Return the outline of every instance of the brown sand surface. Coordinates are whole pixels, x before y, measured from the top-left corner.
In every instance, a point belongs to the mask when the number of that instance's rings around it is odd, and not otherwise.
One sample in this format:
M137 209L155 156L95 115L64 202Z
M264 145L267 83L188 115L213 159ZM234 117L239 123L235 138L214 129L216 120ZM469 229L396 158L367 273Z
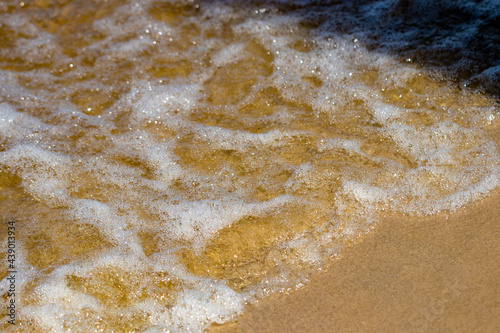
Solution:
M443 213L427 217L385 216L362 241L343 250L340 257L334 260L305 287L286 294L275 295L248 306L244 314L234 322L219 326L212 326L208 332L500 332L500 188L489 196L451 213ZM500 137L498 126L490 132L499 143Z

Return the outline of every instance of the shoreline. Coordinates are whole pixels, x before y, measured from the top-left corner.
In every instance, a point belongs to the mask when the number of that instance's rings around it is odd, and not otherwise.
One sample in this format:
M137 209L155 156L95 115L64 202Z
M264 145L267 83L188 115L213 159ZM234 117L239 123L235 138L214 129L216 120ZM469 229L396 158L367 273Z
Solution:
M310 283L304 287L286 294L276 294L247 306L244 313L231 322L221 325L213 325L205 331L211 333L234 332L403 332L497 332L500 328L500 266L498 261L500 251L500 187L485 197L452 212L442 212L433 216L415 217L391 215L381 219L361 241L342 250L339 257L331 260L329 264L313 276ZM496 142L500 143L500 123L488 130Z

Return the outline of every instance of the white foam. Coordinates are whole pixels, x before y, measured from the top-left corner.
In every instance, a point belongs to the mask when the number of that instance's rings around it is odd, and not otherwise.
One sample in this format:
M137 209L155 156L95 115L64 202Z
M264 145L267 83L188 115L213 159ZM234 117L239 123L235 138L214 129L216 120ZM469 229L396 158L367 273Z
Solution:
M500 155L496 143L485 133L484 126L498 122L500 111L495 104L485 102L465 107L451 104L444 110L438 95L449 93L453 88L425 92L425 105L410 108L383 94L387 90L405 90L411 81L425 74L413 66L399 63L387 55L370 52L349 36L326 36L299 28L300 17L257 10L251 16L221 3L201 7L196 16L179 16L180 24L156 21L148 15L149 1L122 4L112 13L91 23L103 37L84 50L97 53L95 77L84 77L79 68L58 76L42 69L22 73L0 70L0 136L6 149L0 153L0 166L21 177L23 190L37 202L62 210L71 222L94 225L105 240L113 244L90 257L58 264L50 273L25 265L29 282L39 275L35 293L41 302L22 305L22 316L39 324L43 329L61 332L89 323L80 321L80 311L107 312L107 306L88 293L71 289L66 281L69 276L85 277L111 267L139 274L167 274L179 283L173 306L159 305L151 294L124 307L123 312L147 314L146 332L179 331L201 332L209 323L224 323L243 311L244 303L307 280L307 273L293 272L293 267L316 266L343 248L338 240L360 237L383 209L417 215L456 209L500 186ZM179 253L186 251L202 256L206 244L222 230L249 216L260 217L285 211L290 207L311 213L312 218L330 216L326 221L286 239L276 238L263 256L278 263L244 291L231 290L229 280L194 275L184 264ZM251 81L243 97L225 105L211 105L207 86L220 69L260 55L249 55L249 43L258 43L270 58L271 74L237 78ZM82 55L69 59L63 53L56 37L29 22L29 18L21 13L21 22L7 21L12 29L28 29L33 38L17 40L16 55L32 59L51 56L53 63L64 66L71 60L77 67ZM98 115L83 114L71 101L71 94L95 88L108 89L110 84L99 76L113 75L112 67L125 60L135 63L126 79L109 80L125 90L114 104ZM187 76L153 80L146 71L157 65L155 57L186 59L193 65ZM271 87L277 91L276 106L266 117L249 116L240 110L248 104L258 113L261 104L250 104L259 92ZM159 247L147 253L141 236L150 232ZM289 47L299 39L311 43L307 51ZM361 77L368 72L376 73L375 83L365 83ZM258 132L246 130L247 124L261 124ZM46 228L51 221L33 221L34 226ZM227 39L222 38L225 29L232 30ZM37 82L26 88L20 82ZM60 84L66 77L72 85ZM381 143L375 150L364 148ZM234 159L220 157L229 152ZM468 100L466 91L458 97Z
M175 331L196 332L201 332L208 323L224 323L236 315L241 313L246 300L224 284L211 282L207 281L200 286L206 288L200 288L196 290L188 289L182 292L179 296L179 302L170 310L168 323ZM186 314L195 320L189 321L185 321Z
M199 83L177 85L161 86L153 87L149 82L141 82L131 89L131 93L125 97L125 105L134 105L134 112L132 116L133 121L132 124L139 124L142 122L149 122L160 121L170 129L177 130L186 123L182 116L189 112L195 106L201 95L200 93L202 89Z
M23 184L26 190L37 199L50 205L58 206L67 202L68 196L64 185L66 173L71 164L70 160L67 156L43 149L39 148L34 145L30 144L25 145L19 144L10 149L5 153L0 156L0 164L17 171L23 178Z

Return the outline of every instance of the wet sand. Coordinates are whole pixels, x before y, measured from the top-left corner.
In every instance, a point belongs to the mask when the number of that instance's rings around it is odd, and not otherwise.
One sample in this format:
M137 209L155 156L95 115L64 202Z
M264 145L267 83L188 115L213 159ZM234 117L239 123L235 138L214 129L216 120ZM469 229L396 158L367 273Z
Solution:
M500 189L496 189L491 195L456 211L425 217L385 216L362 241L343 250L340 257L334 260L305 287L287 294L275 295L247 307L246 312L234 322L219 326L212 325L208 332L430 332L500 332ZM500 142L500 123L489 132Z

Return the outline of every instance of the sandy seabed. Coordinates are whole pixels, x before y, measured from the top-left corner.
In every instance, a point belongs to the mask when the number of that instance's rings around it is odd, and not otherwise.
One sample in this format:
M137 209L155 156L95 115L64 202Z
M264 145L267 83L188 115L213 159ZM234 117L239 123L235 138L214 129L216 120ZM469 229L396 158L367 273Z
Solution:
M500 189L497 189L485 198L453 212L446 212L427 217L387 216L375 225L374 229L362 241L347 248L323 270L317 274L307 286L287 294L278 294L248 306L244 314L231 323L209 327L209 333L230 332L500 332ZM489 131L496 141L500 143L500 123Z

